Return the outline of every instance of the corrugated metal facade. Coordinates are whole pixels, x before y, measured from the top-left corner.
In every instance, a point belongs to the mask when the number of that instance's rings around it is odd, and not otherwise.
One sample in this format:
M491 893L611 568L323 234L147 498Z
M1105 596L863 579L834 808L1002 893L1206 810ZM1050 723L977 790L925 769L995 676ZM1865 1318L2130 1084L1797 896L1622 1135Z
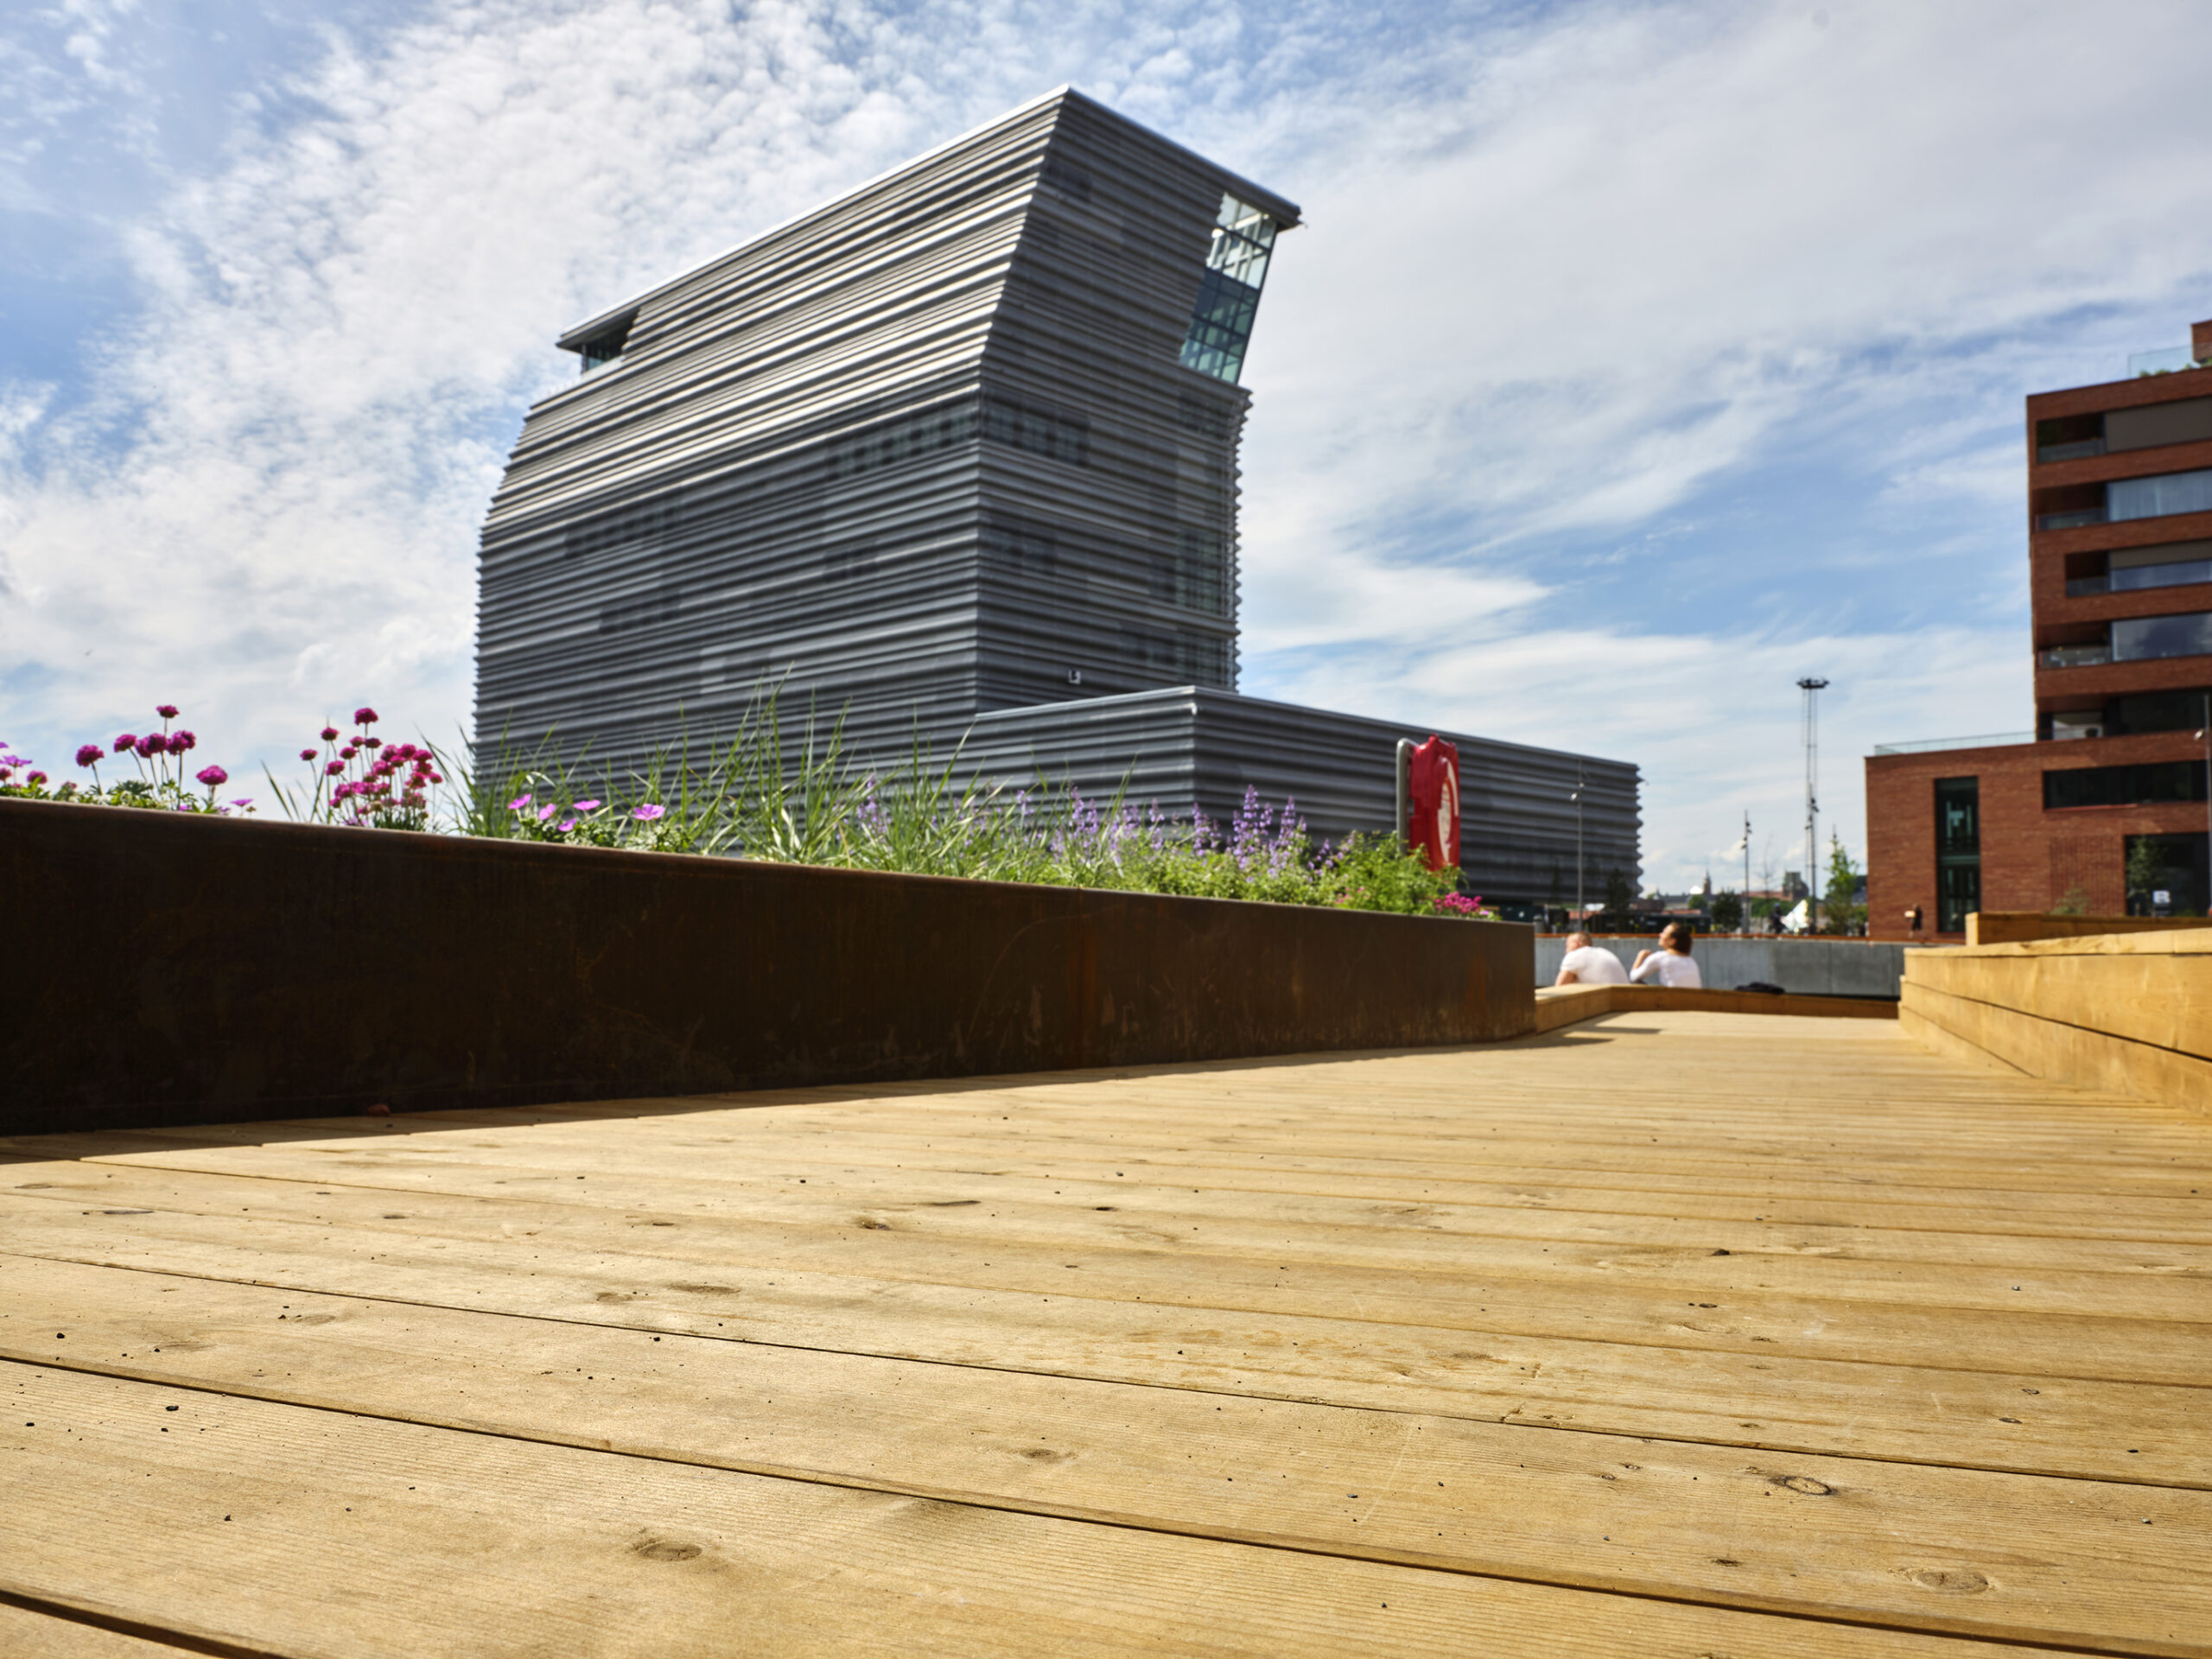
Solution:
M1064 89L575 330L562 343L608 362L531 409L483 532L476 723L480 754L556 734L558 751L619 773L686 734L695 751L731 728L764 682L779 683L786 712L845 712L848 738L861 753L905 753L917 732L942 753L981 715L969 753L1066 774L1078 753L1045 753L1046 740L1182 748L1192 758L1166 804L1219 806L1249 780L1274 795L1294 791L1332 831L1389 821L1389 741L1370 755L1376 724L1236 698L1236 446L1249 394L1179 361L1202 281L1217 296L1223 273L1207 270L1226 195L1287 229L1296 207ZM1619 780L1604 812L1634 873L1634 768L1465 739L1497 756L1496 790L1546 798L1577 766ZM1119 779L1137 751L1124 747L1075 775ZM1510 833L1542 842L1544 813L1514 816Z

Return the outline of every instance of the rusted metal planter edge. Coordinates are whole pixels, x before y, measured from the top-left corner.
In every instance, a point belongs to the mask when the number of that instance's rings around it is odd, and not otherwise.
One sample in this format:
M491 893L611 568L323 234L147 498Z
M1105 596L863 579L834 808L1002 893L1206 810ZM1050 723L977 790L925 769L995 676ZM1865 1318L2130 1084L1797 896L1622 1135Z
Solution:
M1470 1043L1522 1035L1535 1026L1529 929L1491 924L0 800L0 868L14 911L0 988L17 1041L0 1091L0 1133L22 1134L338 1115L382 1103L396 1111L650 1096Z

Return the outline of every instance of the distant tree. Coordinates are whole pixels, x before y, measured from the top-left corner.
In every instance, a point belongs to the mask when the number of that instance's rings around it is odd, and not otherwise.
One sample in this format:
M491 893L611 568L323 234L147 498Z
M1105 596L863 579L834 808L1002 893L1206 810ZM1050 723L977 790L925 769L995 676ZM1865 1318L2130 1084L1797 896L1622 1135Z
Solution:
M2088 913L2090 896L2087 889L2077 883L2069 887L2061 899L2052 906L2050 913L2056 915L2081 915Z
M1832 934L1851 933L1865 918L1865 907L1858 902L1858 892L1862 872L1855 866L1839 838L1832 836L1827 889L1822 903L1821 931Z
M1715 929L1723 931L1735 931L1741 927L1744 916L1744 902L1741 895L1732 890L1724 889L1713 896L1710 902L1710 918Z
M2159 884L2164 868L2157 843L2149 836L2130 837L2126 865L2126 886L2130 900L2139 900L2146 912L2149 906L2149 895Z
M1608 872L1605 884L1603 914L1599 918L1599 925L1607 931L1624 931L1632 925L1632 912L1635 900L1635 889L1620 869L1615 868Z

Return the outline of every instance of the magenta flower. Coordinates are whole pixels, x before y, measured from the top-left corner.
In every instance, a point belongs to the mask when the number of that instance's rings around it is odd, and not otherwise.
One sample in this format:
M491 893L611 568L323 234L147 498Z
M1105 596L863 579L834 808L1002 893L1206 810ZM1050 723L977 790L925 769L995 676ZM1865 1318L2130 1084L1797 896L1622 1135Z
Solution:
M48 781L48 774L41 771L33 770L27 774L27 782L33 786L41 785Z
M565 820L557 826L557 832L564 834L575 829L577 823L576 818L571 817Z
M507 804L510 811L519 811L530 804L532 798L530 793L526 792Z
M159 734L150 734L140 738L134 752L142 758L148 758L166 752L168 747L166 739Z
M346 760L350 760L357 757L359 750L350 744L340 748L339 752L340 758Z
M243 810L249 807L252 804L252 798L237 798L227 804L232 807Z
M175 719L179 713L177 706L165 703L157 707L156 711L160 717L165 721Z
M361 747L373 751L382 747L382 741L372 736L366 736L358 740Z
M633 809L630 816L636 820L649 822L661 818L665 813L665 807L657 804L646 804Z
M353 722L359 726L365 726L374 723L378 720L378 715L373 709L365 707L356 709L353 714Z
M550 818L558 809L555 804L548 803L543 805L537 815L537 820L542 823Z
M196 747L196 735L188 729L181 729L170 735L168 741L169 753L181 753Z
M434 772L429 774L429 781L434 785L442 785L444 781L442 775Z
M579 800L574 804L574 810L580 813L588 812L598 809L603 803L594 799Z
M334 741L339 737L340 734L336 728L327 726L318 734L323 741Z
M300 753L300 759L303 761L312 763L317 759L317 752L312 748L304 748Z
M138 741L136 735L126 732L118 735L115 741L112 752L118 755L134 752Z
M212 790L228 781L228 772L219 765L210 765L195 774L197 781Z
M325 775L334 777L341 775L346 769L342 761L333 760L326 764L324 768Z
M105 756L100 746L89 744L79 747L76 753L76 764L85 767L96 767L98 761Z

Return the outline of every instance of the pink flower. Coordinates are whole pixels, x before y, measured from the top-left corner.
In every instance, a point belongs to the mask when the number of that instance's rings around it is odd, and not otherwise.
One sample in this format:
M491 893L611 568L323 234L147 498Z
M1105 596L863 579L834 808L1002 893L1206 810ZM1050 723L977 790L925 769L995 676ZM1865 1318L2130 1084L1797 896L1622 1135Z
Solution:
M300 753L300 759L303 761L312 763L317 759L317 751L312 748L304 748Z
M168 741L168 750L174 753L181 753L196 747L196 735L188 729L181 729L170 735Z
M365 707L356 709L353 714L353 722L358 726L365 726L374 723L379 719L374 709Z
M340 734L336 728L326 726L319 734L322 741L327 742L334 741L339 737Z
M212 790L228 781L228 775L226 770L218 765L210 765L195 774L197 781Z
M167 752L168 744L166 740L161 734L149 734L139 739L135 752L143 759Z
M334 777L341 775L346 769L342 761L333 760L326 764L324 768L325 775Z
M565 820L557 826L557 831L564 834L575 829L577 823L576 818L571 817Z
M593 798L574 802L574 810L580 813L588 812L597 809L603 804Z
M112 753L118 755L133 752L138 741L137 735L126 732L118 735L114 742Z
M357 748L349 744L339 751L340 755L342 760L350 760L357 757L359 752Z
M382 741L372 736L366 736L359 740L362 747L373 751L382 747Z
M555 804L548 803L543 806L537 815L538 821L542 823L550 818L558 809Z
M429 781L434 785L442 785L444 781L442 775L434 772L429 774Z
M173 720L178 715L179 710L175 705L165 704L157 706L156 713L165 721Z
M41 771L34 770L27 774L27 782L33 786L41 785L48 781L48 774Z
M657 804L646 804L633 809L630 816L636 820L650 822L664 817L665 808Z
M86 767L96 767L98 761L105 756L100 746L89 744L79 747L75 757L77 765Z
M526 792L507 804L510 811L519 811L530 804L532 798L530 793Z

